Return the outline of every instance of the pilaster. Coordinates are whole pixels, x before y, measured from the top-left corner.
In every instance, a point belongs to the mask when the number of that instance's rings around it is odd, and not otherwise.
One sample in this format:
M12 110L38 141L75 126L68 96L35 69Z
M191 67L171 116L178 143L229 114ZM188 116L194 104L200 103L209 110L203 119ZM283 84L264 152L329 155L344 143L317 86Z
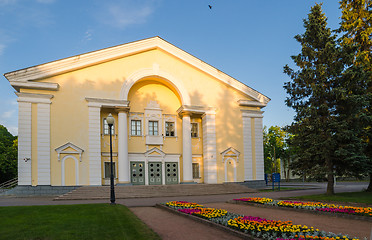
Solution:
M89 185L102 185L101 170L101 154L100 131L100 107L92 105L90 107L88 104L89 120L89 131L88 135L89 139L89 148L88 152L89 164Z
M203 136L203 152L204 174L204 182L210 184L217 183L217 159L216 142L216 138L215 115L215 111L209 111L204 114L202 118Z
M192 173L192 155L191 134L191 130L190 115L186 113L182 113L182 119L183 139L183 153L182 157L183 165L183 182L193 182Z
M128 150L128 128L127 111L123 110L120 110L118 114L118 179L119 183L129 183L130 181L129 165Z

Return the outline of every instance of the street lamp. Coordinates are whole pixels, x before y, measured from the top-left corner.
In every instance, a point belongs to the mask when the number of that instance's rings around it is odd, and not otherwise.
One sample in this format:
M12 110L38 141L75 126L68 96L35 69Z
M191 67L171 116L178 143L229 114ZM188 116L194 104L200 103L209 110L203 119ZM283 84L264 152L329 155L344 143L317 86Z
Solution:
M115 199L114 182L113 167L112 150L112 129L114 122L114 118L110 113L106 119L107 123L109 127L110 139L110 174L111 172L110 177L110 200L112 205L116 204L115 203Z

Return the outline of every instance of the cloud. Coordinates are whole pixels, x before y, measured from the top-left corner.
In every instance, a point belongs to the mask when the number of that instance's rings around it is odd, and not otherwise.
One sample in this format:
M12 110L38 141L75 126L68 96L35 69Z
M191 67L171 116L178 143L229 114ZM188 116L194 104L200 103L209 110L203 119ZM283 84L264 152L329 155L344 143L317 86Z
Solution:
M6 45L5 44L1 44L0 42L0 56L3 54L4 50L6 47Z
M17 2L17 0L0 0L0 6L3 5L13 4Z
M146 22L148 17L154 12L154 6L153 1L146 1L139 5L137 1L129 0L124 1L113 4L107 6L104 18L105 23L118 28L122 29L126 28L131 25L142 24Z
M2 114L1 117L2 118L4 119L11 118L15 112L15 110L9 110L11 111L7 111Z
M87 30L84 34L84 36L82 42L87 42L92 40L93 31L91 30Z

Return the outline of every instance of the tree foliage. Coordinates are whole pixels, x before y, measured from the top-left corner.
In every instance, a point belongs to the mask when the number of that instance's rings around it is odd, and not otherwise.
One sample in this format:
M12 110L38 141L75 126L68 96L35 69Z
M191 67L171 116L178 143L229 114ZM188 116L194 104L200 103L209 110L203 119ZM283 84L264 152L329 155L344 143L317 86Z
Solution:
M18 152L17 154L18 148L18 138L13 136L4 126L0 125L0 183L1 183L16 177L17 175L17 160Z
M340 0L340 8L342 11L341 22L341 26L339 30L343 35L340 42L344 45L350 45L354 47L355 51L355 55L353 64L356 66L362 67L367 76L366 75L367 83L367 94L369 98L368 104L365 109L365 113L367 116L366 120L368 123L366 127L362 129L361 136L365 143L366 143L365 152L369 159L369 166L372 166L372 122L371 118L372 108L372 99L371 95L372 89L372 0ZM370 181L367 191L372 191L372 170L369 171Z
M304 20L305 33L294 37L301 45L301 52L292 58L297 68L295 70L286 65L283 71L293 80L284 84L288 96L286 100L287 106L291 107L296 111L295 122L288 127L288 131L294 135L291 142L297 150L297 156L299 160L297 167L311 175L322 175L327 176L328 183L327 188L327 194L334 194L334 174L343 174L347 173L358 174L363 172L362 168L366 167L366 158L362 151L364 147L358 131L363 125L364 114L363 110L367 104L367 99L363 95L366 85L365 74L362 68L352 65L354 50L351 45L340 46L337 41L337 37L327 25L327 19L321 8L321 3L312 7L307 19Z

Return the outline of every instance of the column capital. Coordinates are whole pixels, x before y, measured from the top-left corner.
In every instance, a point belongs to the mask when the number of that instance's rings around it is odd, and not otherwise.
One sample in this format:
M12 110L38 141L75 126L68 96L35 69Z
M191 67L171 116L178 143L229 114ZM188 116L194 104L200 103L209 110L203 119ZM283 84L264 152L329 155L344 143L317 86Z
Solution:
M256 110L258 111L254 110L241 110L242 114L242 117L260 118L263 118L263 115L264 111Z

